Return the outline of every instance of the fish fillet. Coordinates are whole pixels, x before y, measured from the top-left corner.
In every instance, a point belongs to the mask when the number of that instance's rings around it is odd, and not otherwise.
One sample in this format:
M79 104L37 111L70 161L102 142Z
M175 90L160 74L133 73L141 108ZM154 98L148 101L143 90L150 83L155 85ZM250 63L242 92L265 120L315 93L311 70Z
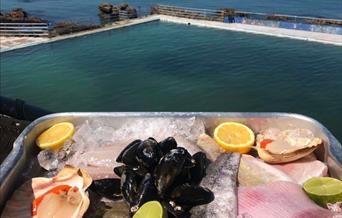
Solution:
M271 182L278 181L286 181L295 182L292 178L282 171L271 165L266 163L261 160L254 157L250 155L243 154L241 158L239 170L238 177L239 186L254 186Z
M236 182L238 169L240 158L240 153L222 153L216 160L216 161L210 164L207 170L207 174L202 180L200 185L209 189L214 193L215 197L214 201L208 204L195 207L191 210L192 217L197 218L197 217L206 218L233 218L237 216L237 206L236 189L237 187Z
M338 218L342 213L335 213L320 207L310 200L299 185L291 182L281 181L253 187L238 187L238 208L239 218L286 218Z
M273 166L287 174L299 184L301 185L306 181L311 178L316 177L327 176L328 168L324 163L316 159L316 158L313 153L299 160L290 163L273 165Z

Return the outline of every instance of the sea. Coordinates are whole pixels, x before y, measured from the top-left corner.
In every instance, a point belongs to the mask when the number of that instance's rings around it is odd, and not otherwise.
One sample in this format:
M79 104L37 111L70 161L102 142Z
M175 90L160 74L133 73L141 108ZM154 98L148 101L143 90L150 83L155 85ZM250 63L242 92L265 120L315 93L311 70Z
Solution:
M99 23L98 10L98 5L103 2L109 2L113 4L127 3L135 7L141 15L145 15L149 13L151 6L158 4L163 4L187 7L196 8L212 9L229 8L233 8L246 11L271 13L295 15L321 17L342 19L342 0L143 0L145 1L137 0L114 1L94 0L0 0L0 11L7 11L13 8L23 8L29 12L30 14L42 17L53 23L59 21L72 20L77 22L92 23Z
M159 22L144 24L26 48L0 54L0 94L7 97L22 99L28 103L54 112L69 111L202 111L237 112L287 112L304 114L318 120L342 142L342 47L305 41L246 33ZM280 0L184 1L129 1L127 3L147 9L151 5L159 3L201 8L212 8L229 7L256 12L283 13L298 15L311 15L335 18L341 18L341 0L311 1ZM61 20L93 21L98 23L97 6L100 1L60 0L1 0L1 10L17 7L22 7L35 15L42 16L54 22Z

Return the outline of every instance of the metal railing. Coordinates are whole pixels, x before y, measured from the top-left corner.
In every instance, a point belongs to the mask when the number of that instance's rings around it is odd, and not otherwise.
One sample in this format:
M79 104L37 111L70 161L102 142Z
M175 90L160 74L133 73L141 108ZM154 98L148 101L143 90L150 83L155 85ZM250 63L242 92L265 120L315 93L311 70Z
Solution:
M263 20L286 21L297 23L301 23L321 25L338 26L342 27L342 20L338 19L323 18L303 16L288 15L280 14L275 14L259 13L240 11L232 9L224 9L216 10L191 8L166 5L162 5L158 4L152 8L152 12L161 14L165 15L181 17L188 18L208 20L215 20L220 21L229 16L249 18L250 19ZM232 13L227 14L227 10L228 10Z
M188 8L182 7L178 7L166 5L157 5L152 8L152 13L162 14L165 15L181 17L186 18L197 19L215 21L223 21L223 16L222 11L218 10L202 9Z
M48 37L49 35L49 27L48 23L0 23L0 36L22 36L43 37Z

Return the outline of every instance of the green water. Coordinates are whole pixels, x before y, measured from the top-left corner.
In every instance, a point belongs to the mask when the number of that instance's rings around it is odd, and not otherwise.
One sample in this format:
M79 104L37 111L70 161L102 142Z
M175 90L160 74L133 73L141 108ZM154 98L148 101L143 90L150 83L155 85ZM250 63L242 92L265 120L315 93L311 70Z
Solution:
M142 25L29 48L1 54L1 94L13 98L20 98L32 104L54 111L257 111L294 112L310 116L322 122L341 141L342 135L342 48L330 45L251 34L165 23L154 22Z

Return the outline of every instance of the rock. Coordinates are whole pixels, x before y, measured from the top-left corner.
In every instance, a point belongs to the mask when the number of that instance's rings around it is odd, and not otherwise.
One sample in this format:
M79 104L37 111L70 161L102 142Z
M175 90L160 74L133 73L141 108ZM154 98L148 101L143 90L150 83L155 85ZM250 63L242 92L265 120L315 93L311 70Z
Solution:
M112 13L113 9L113 5L108 3L102 3L98 6L99 8L99 10L104 13L108 14Z
M128 4L126 3L122 4L117 6L121 9L119 10L126 10L128 8Z
M29 16L27 12L21 8L16 8L18 9L13 9L13 10L7 13L0 13L0 22L7 23L19 22L28 23L39 23L46 22L46 20L44 20L38 17L30 16Z
M14 9L10 12L9 13L8 15L12 18L16 18L23 19L27 17L27 12L25 11L21 8L16 8L18 9Z

